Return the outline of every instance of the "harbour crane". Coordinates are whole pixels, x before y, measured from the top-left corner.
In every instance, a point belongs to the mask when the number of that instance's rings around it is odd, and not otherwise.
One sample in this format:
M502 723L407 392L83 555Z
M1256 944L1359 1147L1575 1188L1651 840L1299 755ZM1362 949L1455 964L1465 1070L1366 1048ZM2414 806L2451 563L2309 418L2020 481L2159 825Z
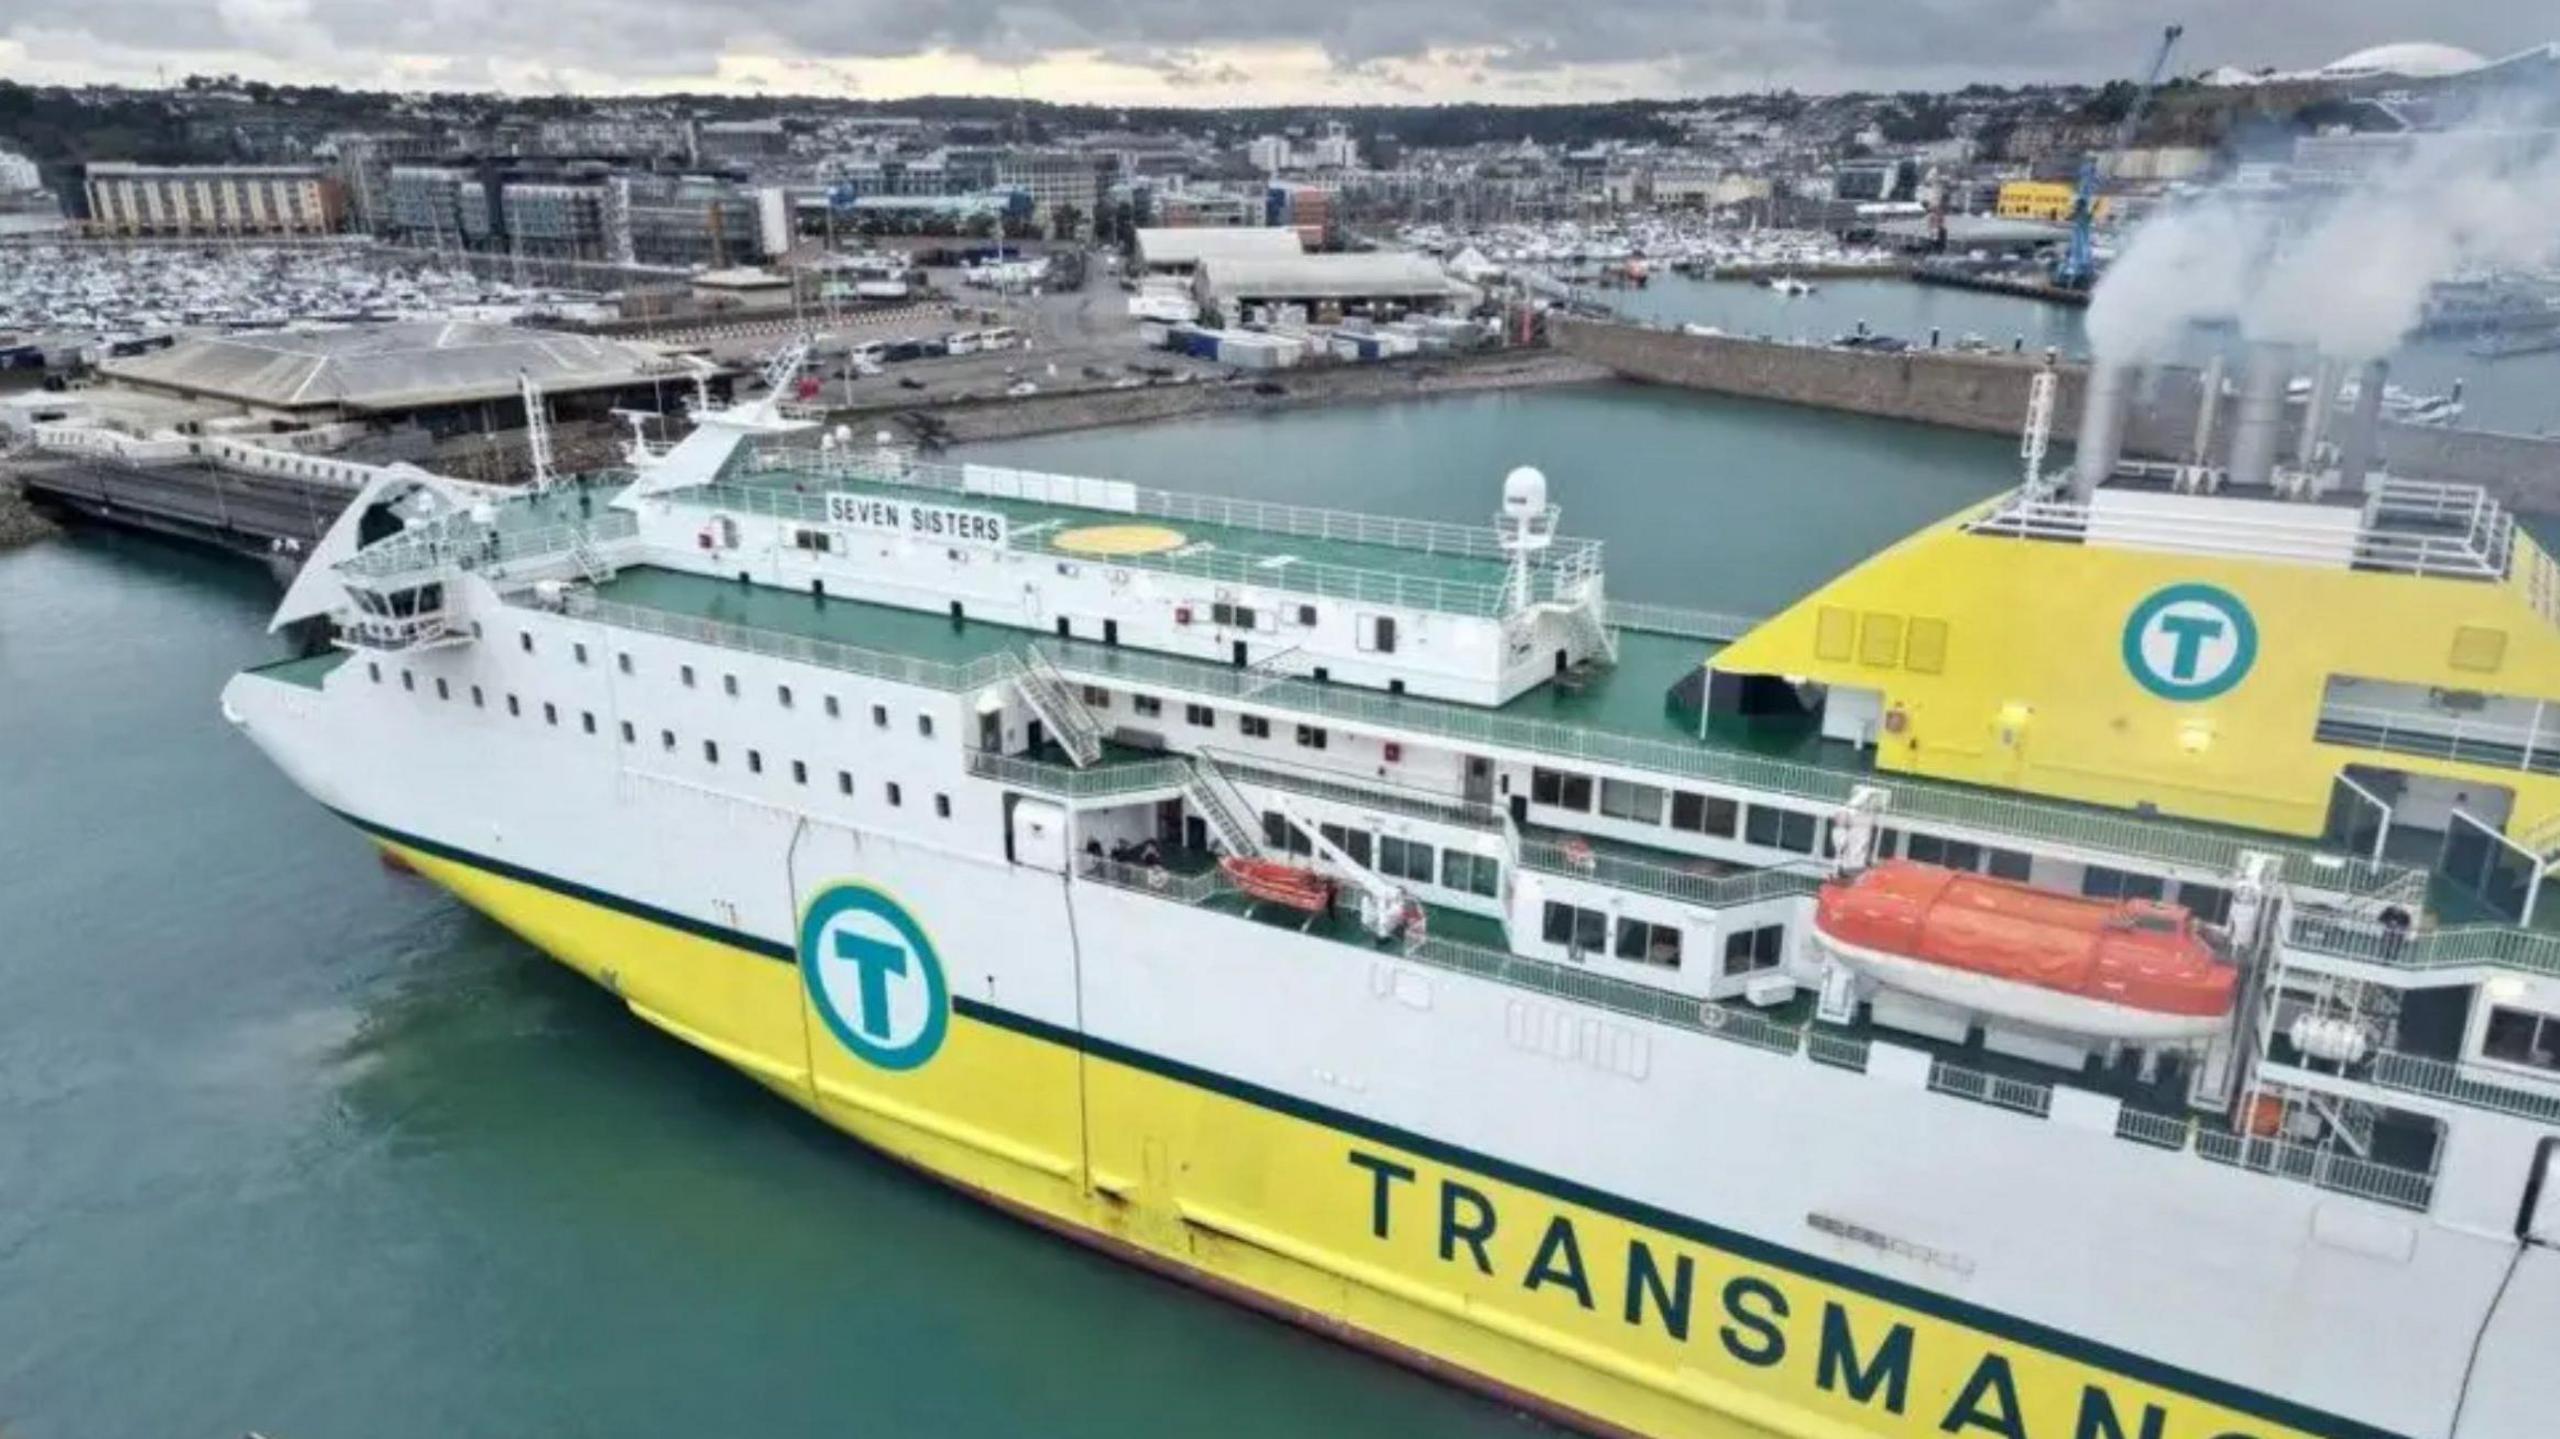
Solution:
M2095 281L2095 266L2092 230L2097 197L2099 156L2090 152L2082 157L2072 211L2071 228L2067 251L2055 274L2056 283L2071 289L2085 289ZM2165 28L2160 46L2138 91L2129 104L2114 133L2112 148L2119 153L2130 145L2184 28L2175 22Z

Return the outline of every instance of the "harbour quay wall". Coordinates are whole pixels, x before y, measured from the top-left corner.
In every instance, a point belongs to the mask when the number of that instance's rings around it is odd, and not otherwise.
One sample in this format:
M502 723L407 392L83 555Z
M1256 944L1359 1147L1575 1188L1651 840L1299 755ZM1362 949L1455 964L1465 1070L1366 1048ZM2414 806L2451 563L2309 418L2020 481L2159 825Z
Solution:
M1554 347L1628 379L2010 436L2021 431L2034 375L2044 364L2043 356L1916 350L1888 353L1693 334L1647 327L1559 318L1550 322ZM2380 446L2390 465L2409 476L2478 484L2517 510L2560 515L2560 440L2494 432L2385 423ZM2146 371L2135 384L2125 432L2128 452L2155 457L2183 457L2190 451L2203 389L2198 372L2179 366ZM2056 461L2065 458L2078 422L2087 367L2059 363L2052 435ZM2211 451L2223 459L2232 427L2227 399ZM2294 405L2287 425L2298 428L2302 406Z

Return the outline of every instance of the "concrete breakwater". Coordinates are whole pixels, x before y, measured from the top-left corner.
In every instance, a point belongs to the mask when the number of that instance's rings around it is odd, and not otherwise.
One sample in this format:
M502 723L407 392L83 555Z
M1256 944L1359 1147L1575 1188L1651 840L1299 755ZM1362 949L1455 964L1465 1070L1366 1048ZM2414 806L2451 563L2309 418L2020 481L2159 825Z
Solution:
M1925 351L1879 352L1782 343L1563 319L1551 327L1556 349L1630 379L1991 433L2016 434L2022 429L2032 377L2044 363L2042 356ZM2412 476L2479 484L2518 510L2560 514L2560 441L2494 432L2385 423L2382 449L2393 467ZM2180 367L2148 371L2137 384L2125 432L2128 453L2182 458L2191 448L2202 388L2198 372ZM2081 408L2085 366L2059 364L2053 437L2057 463L2067 453ZM2211 448L2219 459L2231 432L2227 411ZM2299 425L2299 404L2288 423Z
M57 527L28 501L14 478L0 474L0 550L6 550L41 540L55 533Z
M1364 365L1260 372L1236 380L1061 391L1018 397L995 397L930 406L880 406L834 411L828 418L862 429L889 420L917 437L953 444L1242 411L1268 411L1591 382L1610 379L1610 371L1598 364L1544 349Z

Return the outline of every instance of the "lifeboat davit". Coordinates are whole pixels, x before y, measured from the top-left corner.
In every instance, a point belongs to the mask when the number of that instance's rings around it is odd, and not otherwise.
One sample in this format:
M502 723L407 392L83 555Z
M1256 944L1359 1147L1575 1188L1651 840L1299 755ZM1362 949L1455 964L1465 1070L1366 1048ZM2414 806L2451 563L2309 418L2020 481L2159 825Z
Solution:
M1226 855L1219 860L1221 868L1248 896L1312 914L1323 912L1332 901L1336 883L1330 878L1306 867L1270 860Z
M2204 1038L2225 1024L2235 1001L2237 971L2220 956L2185 907L2150 901L2089 899L1913 861L1887 861L1850 878L1824 884L1814 921L1817 943L1838 961L1896 991L2069 1034L2138 1042L2173 1042Z

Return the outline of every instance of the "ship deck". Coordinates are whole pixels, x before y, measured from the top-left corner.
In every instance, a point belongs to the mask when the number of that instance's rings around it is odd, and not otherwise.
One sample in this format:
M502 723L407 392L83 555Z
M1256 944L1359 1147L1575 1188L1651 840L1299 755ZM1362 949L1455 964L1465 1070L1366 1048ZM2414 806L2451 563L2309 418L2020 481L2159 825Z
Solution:
M925 663L958 666L1037 645L1073 677L1190 691L1279 710L1348 718L1424 734L1658 771L1667 785L1687 775L1797 796L1818 809L1839 804L1854 783L1874 773L1868 753L1797 724L1711 724L1704 735L1667 707L1667 693L1715 650L1709 641L1631 630L1621 631L1619 662L1574 685L1548 682L1496 709L1305 680L1262 681L1232 668L971 619L722 580L642 564L627 568L595 588L596 599L680 620L735 626L770 641L810 641ZM1896 778L1894 809L1916 827L1950 826L2086 845L2111 852L2228 871L2242 846L2281 852L2302 863L2288 877L2350 877L2358 864L2301 842L2202 821L2131 815L2090 805Z
M863 474L857 465L760 462L750 454L723 474L720 484L700 491L670 493L666 498L712 508L739 502L794 518L824 521L827 495L845 494L993 512L1006 518L1008 547L1069 560L1189 573L1289 590L1460 614L1502 614L1510 568L1490 528L1392 519L1203 497L1181 497L1179 512L1142 507L1135 510L957 489L959 472L946 467L919 467L942 477L937 483L902 482ZM1592 541L1560 540L1540 563L1553 566L1578 557L1596 571L1598 546ZM1169 531L1159 547L1112 554L1106 547L1140 529Z

